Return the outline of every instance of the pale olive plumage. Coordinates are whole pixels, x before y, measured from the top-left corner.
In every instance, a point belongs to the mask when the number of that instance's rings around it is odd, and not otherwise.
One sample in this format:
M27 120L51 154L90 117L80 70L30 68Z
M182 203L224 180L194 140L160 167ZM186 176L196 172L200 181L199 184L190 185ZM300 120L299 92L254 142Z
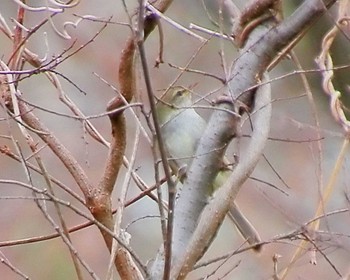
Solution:
M156 109L161 131L171 167L174 173L178 173L179 169L183 170L190 165L198 143L206 127L206 122L193 108L191 93L187 89L180 87L173 87L158 101ZM252 245L261 242L260 238L257 232L247 219L241 212L235 202L230 209L229 215L244 238ZM225 169L218 174L214 183L213 190L223 184L227 179L231 171ZM259 245L255 249L260 250Z

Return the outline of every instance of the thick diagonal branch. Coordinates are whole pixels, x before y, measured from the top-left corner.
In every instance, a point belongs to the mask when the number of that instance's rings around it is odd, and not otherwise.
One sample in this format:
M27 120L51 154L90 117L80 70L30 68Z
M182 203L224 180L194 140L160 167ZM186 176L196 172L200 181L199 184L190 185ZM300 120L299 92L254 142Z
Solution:
M203 213L192 210L204 208L207 199L206 186L211 186L219 169L218 161L222 156L229 141L235 136L239 134L240 120L235 114L225 113L221 110L215 110L201 139L192 164L187 174L188 178L185 184L175 212L175 219L181 219L175 222L174 245L174 264L173 277L183 279L192 268L196 261L202 256L226 214L230 205L244 182L253 170L266 141L269 124L269 104L260 110L263 114L257 117L253 133L260 132L250 139L252 140L246 153L240 155L241 160L228 181L218 192L206 208ZM324 13L336 1L307 0L293 14L273 28L272 22L267 22L257 28L251 33L234 66L229 84L232 106L224 102L217 107L236 113L242 114L245 108L250 108L260 100L265 100L259 94L267 94L265 90L256 91L256 87L261 83L262 77L268 66L281 50L292 43Z

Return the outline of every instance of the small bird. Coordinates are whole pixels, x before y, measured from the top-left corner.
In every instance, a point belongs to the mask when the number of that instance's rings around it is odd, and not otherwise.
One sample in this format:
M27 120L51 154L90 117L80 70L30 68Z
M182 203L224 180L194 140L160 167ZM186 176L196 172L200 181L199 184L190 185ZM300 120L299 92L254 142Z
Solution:
M186 168L190 165L196 150L199 141L206 127L206 122L193 108L191 92L185 88L177 86L170 89L159 101L156 106L157 115L167 154L172 171L180 176L180 182L184 180L185 176L180 175L185 174ZM252 246L261 242L260 236L256 230L248 220L241 212L236 203L233 203L228 214L245 240ZM227 179L230 174L231 170L225 169L220 171L215 180L212 192L223 184ZM260 251L261 246L256 245L253 250ZM224 158L224 163L228 160Z

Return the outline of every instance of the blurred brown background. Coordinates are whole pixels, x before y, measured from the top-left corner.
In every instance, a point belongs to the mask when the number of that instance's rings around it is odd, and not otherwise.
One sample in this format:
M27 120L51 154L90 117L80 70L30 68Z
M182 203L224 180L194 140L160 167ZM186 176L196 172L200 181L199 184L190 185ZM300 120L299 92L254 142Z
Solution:
M322 146L322 162L317 158L317 142L299 143L271 140L266 149L265 156L290 188L286 187L263 159L252 176L273 184L289 195L254 180L247 181L238 198L239 203L265 240L293 230L313 218L320 196L317 168L321 165L324 185L327 183L343 140L342 128L331 118L327 98L322 91L319 73L308 74L321 124ZM99 76L118 89L117 72L120 53L130 31L126 25L109 24L91 44L55 68L87 94L80 93L69 81L61 79L65 92L80 108L88 116L105 112L106 104L116 94ZM274 100L271 137L284 140L290 139L304 141L317 138L315 122L299 75L293 75L272 83ZM33 279L76 279L67 247L58 239L31 244L0 248L0 258L7 258L14 266ZM44 235L54 232L33 202L31 191L18 186L0 183L0 241L12 240ZM82 165L93 183L97 183L102 173L107 150L88 136L79 121L34 108L35 113L76 157ZM159 40L158 31L153 32L146 44L153 86L160 93L178 74L179 70L169 67L168 63L183 67L200 46L199 41L163 21L164 37L164 63L158 68L153 67L158 54ZM231 258L211 279L219 279L231 268L239 264L225 279L271 279L273 268L272 255L281 254L278 265L281 270L287 265L298 243L286 241L267 245L260 255L247 252ZM146 217L128 226L127 231L132 235L131 245L144 262L153 257L158 249L161 236L158 217L157 205L148 198L144 198L135 204L127 208L123 219L125 227L140 217ZM47 56L48 60L56 57L75 42L71 52L92 38L103 24L86 20L75 27L66 27L72 39L66 40L58 36L48 22L29 39L27 46L41 57ZM340 272L346 274L350 268L350 220L349 213L333 215L322 221L321 229L325 231L316 242ZM104 278L108 265L108 252L98 230L91 227L72 234L73 243L80 255L91 267L99 278ZM57 29L63 31L63 22L77 20L75 15L92 15L106 19L113 15L112 22L125 23L128 19L120 1L83 1L78 6L54 17L53 21ZM42 108L70 115L70 111L58 100L57 92L48 81L43 73L21 81L19 87L25 99ZM319 50L322 37L333 24L334 14L334 10L319 21L296 47L295 51L305 69L317 68L314 60ZM193 23L210 28L215 28L209 21L200 1L183 1L174 1L166 15L186 27ZM288 279L340 279L322 255L317 255L318 265L310 265L310 254L305 254L293 267ZM224 77L219 52L222 42L218 39L212 39L197 55L190 67ZM236 249L243 243L231 223L225 222L205 258L212 258ZM349 158L348 156L337 179L335 190L325 211L347 208L349 204L346 198L349 192ZM145 137L141 135L135 168L140 176L151 186L154 182L153 162L150 146ZM176 84L187 86L197 84L193 90L204 95L222 86L217 80L199 74L185 73ZM47 147L40 152L50 173L80 194L72 178ZM28 182L21 164L0 154L0 179L10 179ZM19 142L25 156L31 154L15 122L8 119L3 107L0 116L0 136L11 136ZM332 50L335 65L349 64L349 42L344 35L339 35ZM13 28L12 18L16 18L17 4L13 1L0 1L0 12L5 21ZM336 85L346 98L349 94L349 75L346 69L336 72ZM292 60L284 60L271 72L270 79L292 72L296 69ZM48 16L43 12L26 12L25 27L32 28ZM91 121L106 139L111 138L108 117L101 117ZM128 157L131 153L135 134L135 118L127 111L128 133ZM1 32L0 37L0 55L5 62L13 51L10 42ZM63 207L67 223L71 226L81 223L85 220L69 209ZM1 279L22 279L2 263L0 269ZM63 191L56 189L56 195L88 213L86 209ZM236 54L231 44L225 41L224 46L228 66ZM148 110L144 82L139 79L139 98ZM284 1L284 10L287 16L302 1ZM192 273L190 279L197 279L213 270L213 265ZM36 187L45 188L43 178L33 173L33 180ZM10 138L0 137L0 146L6 145L15 150ZM128 196L132 198L140 192L132 181ZM43 6L46 1L28 1L28 5ZM136 1L126 1L131 14L136 5ZM124 168L117 182L122 185L125 173ZM204 117L210 115L210 110L200 110ZM52 204L48 203L49 212L55 217ZM48 49L44 42L47 37ZM142 68L138 74L142 78ZM137 110L144 124L144 119Z

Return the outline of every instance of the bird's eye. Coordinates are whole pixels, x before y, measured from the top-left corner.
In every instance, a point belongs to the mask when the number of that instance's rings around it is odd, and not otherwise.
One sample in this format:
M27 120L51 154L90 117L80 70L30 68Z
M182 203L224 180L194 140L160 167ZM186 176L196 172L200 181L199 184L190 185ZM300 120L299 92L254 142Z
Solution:
M180 97L185 93L185 89L180 89L182 90L178 90L176 93L176 96L179 97Z

